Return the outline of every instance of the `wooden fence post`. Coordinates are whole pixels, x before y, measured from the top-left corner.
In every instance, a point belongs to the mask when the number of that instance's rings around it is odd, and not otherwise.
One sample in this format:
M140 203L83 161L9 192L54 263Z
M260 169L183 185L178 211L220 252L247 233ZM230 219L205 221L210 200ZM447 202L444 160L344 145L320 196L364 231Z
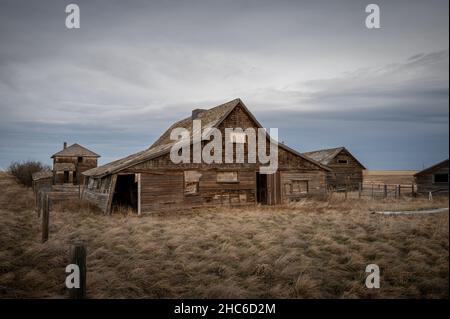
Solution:
M411 196L414 197L415 196L414 187L414 183L412 183L411 188Z
M398 198L400 198L401 194L401 185L400 184L396 187L398 187Z
M47 194L44 195L43 207L42 226L42 241L43 243L47 241L48 240L49 230L49 195Z
M71 246L70 253L70 263L79 266L80 284L80 288L72 288L68 291L71 299L84 299L86 296L86 258L87 252L85 245L81 242L76 242Z
M347 183L346 185L345 183L345 199L347 199L348 187Z
M384 197L386 198L388 193L387 192L387 186L388 185L384 184Z
M374 185L372 182L372 192L371 190L372 200L374 197Z
M358 198L361 198L362 192L362 187L363 189L362 183L359 183L358 186Z

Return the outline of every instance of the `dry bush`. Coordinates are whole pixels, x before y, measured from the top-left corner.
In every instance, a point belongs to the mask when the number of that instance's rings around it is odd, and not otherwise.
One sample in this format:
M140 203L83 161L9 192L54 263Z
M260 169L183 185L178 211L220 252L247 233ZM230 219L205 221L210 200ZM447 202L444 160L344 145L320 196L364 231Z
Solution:
M21 162L16 161L11 163L7 169L8 173L16 177L19 182L24 185L30 187L32 186L32 174L37 172L50 170L49 166L42 163L38 161L29 160Z
M50 214L50 241L40 244L40 223L32 209L15 210L0 208L0 248L0 297L56 298L68 296L64 285L69 246L73 241L83 240L87 247L87 293L90 298L363 298L448 298L448 225L448 213L424 215L385 216L370 213L375 210L405 210L447 206L445 199L433 201L406 198L401 200L362 201L319 201L307 200L279 207L218 208L176 213L138 216L124 212L108 216L94 211L80 203L73 203L56 208ZM373 290L365 288L365 266L371 263L379 264L381 271L381 288ZM16 192L27 193L25 188L11 185L1 177L0 203L5 201L4 189L14 188Z

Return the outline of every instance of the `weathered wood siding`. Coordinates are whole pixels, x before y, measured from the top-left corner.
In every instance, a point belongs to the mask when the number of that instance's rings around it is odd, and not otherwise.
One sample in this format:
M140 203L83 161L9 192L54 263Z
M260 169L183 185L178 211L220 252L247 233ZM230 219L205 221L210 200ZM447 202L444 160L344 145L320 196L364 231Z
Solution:
M292 170L288 171L280 171L281 179L282 202L286 202L295 201L305 197L316 196L320 197L326 195L326 173L323 171L307 171Z
M84 184L84 177L81 173L85 171L97 167L97 158L93 157L82 157L82 161L78 163L78 157L72 156L55 156L53 160L53 165L57 163L71 163L75 165L76 171L76 176L73 182L75 184ZM59 184L63 183L64 179L64 174L55 174L55 183Z
M416 175L417 193L424 193L435 192L439 190L447 190L448 195L448 189L449 185L447 181L447 183L439 183L435 182L434 177L435 174L449 174L449 169L448 162L427 172L422 174ZM439 193L446 193L443 191Z
M363 182L363 168L354 158L347 150L342 150L330 163L326 165L333 170L328 175L327 179L329 187L343 187L345 186L357 189L358 185ZM346 160L348 163L340 163L339 160Z
M104 212L110 212L110 200L113 194L113 187L116 176L114 175L112 176L110 175L103 178L87 178L84 185L82 194L82 198L92 203L98 207Z
M257 150L249 150L248 143L244 144L244 163L236 163L236 145L234 151L234 163L225 163L225 128L238 127L243 129L252 128L257 129L257 125L247 113L240 107L236 107L218 127L222 133L222 163L205 164L201 163L192 163L193 148L191 144L191 163L174 164L170 159L170 154L165 154L156 158L142 162L120 171L120 174L140 174L140 207L142 213L159 211L167 209L222 205L230 205L234 206L256 204L256 177L260 165L256 163L248 163L249 152L257 152ZM309 184L310 194L322 194L326 191L325 176L325 170L295 154L279 147L278 152L278 168L284 172L292 170L294 175L285 174L285 180L294 177L307 180ZM268 176L268 204L274 204L282 202L281 175L279 173ZM86 197L96 202L108 211L108 201L111 202L114 191L105 192L94 186L85 191ZM199 176L198 185L193 185L194 192L186 192L185 182L185 171L194 171ZM229 172L229 176L237 176L237 182L224 182L218 175L224 172ZM270 145L266 142L267 154ZM203 141L204 146L209 141ZM300 197L305 197L302 193Z

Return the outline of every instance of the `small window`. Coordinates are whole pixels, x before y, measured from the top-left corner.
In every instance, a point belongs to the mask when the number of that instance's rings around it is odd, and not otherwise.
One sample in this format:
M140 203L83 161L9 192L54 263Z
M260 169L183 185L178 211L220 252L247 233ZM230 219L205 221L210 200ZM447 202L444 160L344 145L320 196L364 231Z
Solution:
M300 180L293 180L292 183L292 193L297 194L307 194L308 192L308 181Z
M434 174L433 179L435 184L436 183L448 183L448 174Z
M77 160L78 163L82 163L83 161L83 157L78 157Z
M199 182L201 175L198 171L185 171L184 174L184 194L187 195L195 195L199 193Z
M246 134L241 132L231 132L230 135L230 139L232 143L239 143L241 144L246 142Z
M348 160L346 159L338 159L338 163L341 164L348 164Z
M217 182L220 183L237 183L239 182L238 177L238 172L236 171L232 171L230 172L217 172Z

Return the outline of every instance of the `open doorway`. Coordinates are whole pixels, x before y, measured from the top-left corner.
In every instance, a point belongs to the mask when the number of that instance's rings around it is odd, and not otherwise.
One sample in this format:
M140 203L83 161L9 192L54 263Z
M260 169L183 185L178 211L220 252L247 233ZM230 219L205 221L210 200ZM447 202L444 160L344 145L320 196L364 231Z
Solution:
M256 179L257 199L257 203L266 204L267 204L267 174L261 174L257 172L256 175Z
M124 209L126 210L131 209L136 212L138 207L138 185L134 174L129 174L125 175L118 175L114 192L112 205L113 209Z

